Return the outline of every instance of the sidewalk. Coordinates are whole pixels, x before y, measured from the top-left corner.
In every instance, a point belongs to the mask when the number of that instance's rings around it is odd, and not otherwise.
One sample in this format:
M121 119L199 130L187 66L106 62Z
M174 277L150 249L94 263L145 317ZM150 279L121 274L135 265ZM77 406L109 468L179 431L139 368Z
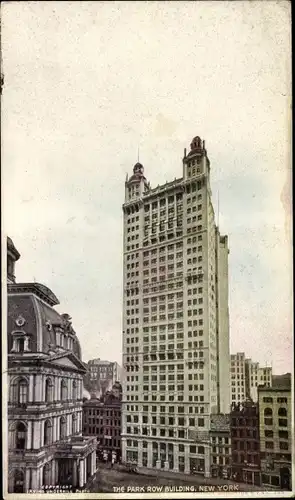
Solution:
M168 479L181 480L185 482L202 485L238 485L240 490L246 489L250 489L253 491L266 491L264 487L254 485L245 483L242 483L222 478L207 478L200 474L186 474L181 472L177 472L158 470L153 468L141 467L137 467L138 472L143 475L159 477Z

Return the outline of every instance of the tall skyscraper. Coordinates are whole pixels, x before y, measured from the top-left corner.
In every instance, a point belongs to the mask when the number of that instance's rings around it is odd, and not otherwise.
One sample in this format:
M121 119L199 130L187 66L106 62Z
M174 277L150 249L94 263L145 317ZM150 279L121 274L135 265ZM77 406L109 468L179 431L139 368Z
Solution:
M190 153L184 152L182 177L152 189L144 174L144 167L138 162L134 167L132 176L125 181L124 227L123 361L122 458L126 461L134 461L140 466L154 467L190 473L194 468L208 476L210 472L209 439L210 413L229 412L230 400L230 379L228 289L228 244L226 236L221 236L216 225L210 187L210 165L204 141L197 137L192 140Z

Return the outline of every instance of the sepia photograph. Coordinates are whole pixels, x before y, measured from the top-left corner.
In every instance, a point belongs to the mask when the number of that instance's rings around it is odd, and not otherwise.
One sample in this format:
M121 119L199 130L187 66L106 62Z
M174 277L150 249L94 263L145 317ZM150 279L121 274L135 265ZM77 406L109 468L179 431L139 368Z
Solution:
M194 1L5 1L1 2L2 328L2 451L3 499L39 499L45 493L52 498L115 498L290 497L294 496L294 444L292 178L291 4L288 0Z

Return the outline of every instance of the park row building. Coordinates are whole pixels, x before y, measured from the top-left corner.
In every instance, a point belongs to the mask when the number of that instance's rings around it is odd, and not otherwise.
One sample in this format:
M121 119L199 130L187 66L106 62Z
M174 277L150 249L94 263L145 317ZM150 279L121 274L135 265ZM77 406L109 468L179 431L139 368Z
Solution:
M122 460L145 466L163 469L188 472L196 468L206 476L210 476L210 415L219 412L228 413L230 406L229 376L230 370L228 292L228 238L220 234L216 225L210 187L210 165L204 141L197 137L192 140L190 153L183 152L182 177L152 189L145 176L143 167L139 162L134 166L133 175L125 182L124 225L124 288L123 311L123 365L124 370L122 416Z
M96 472L96 438L82 436L82 399L84 366L81 360L80 344L68 314L59 314L53 307L59 303L55 295L44 285L37 283L15 283L15 263L20 256L11 239L7 240L7 276L8 298L7 333L8 379L8 492L15 493L39 492L46 488L58 485L81 489L85 487L87 480Z

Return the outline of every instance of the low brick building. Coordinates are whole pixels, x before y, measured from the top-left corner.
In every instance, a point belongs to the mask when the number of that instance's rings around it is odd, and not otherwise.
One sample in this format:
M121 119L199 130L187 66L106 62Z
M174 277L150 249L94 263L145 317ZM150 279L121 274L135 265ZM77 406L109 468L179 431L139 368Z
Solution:
M88 400L84 400L83 409L83 434L89 436L95 436L97 439L97 457L99 460L112 461L110 460L119 461L121 458L121 410L122 388L120 383L115 383L112 390L107 392L102 399L98 399L94 397Z
M259 415L258 404L248 401L242 404L233 405L230 416L231 434L232 460L232 473L234 478L239 481L247 483L259 485L261 480L260 477L260 462L259 439Z

